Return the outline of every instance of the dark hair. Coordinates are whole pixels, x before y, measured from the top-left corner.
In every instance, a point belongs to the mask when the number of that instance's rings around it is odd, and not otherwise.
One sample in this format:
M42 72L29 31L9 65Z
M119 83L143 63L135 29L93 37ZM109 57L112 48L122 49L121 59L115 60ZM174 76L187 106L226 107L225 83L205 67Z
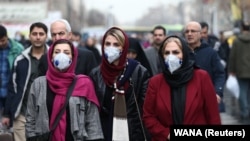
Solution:
M6 28L2 25L0 25L0 38L7 37L7 32Z
M66 44L70 45L72 54L74 57L74 46L70 40L64 39L58 39L60 40L56 40L53 44L52 46L54 47L55 46L59 44ZM53 49L54 51L54 48Z
M48 29L47 27L44 23L39 22L33 23L30 27L30 34L34 28L37 27L42 28L45 32L47 35Z
M200 21L201 28L203 28L207 27L208 30L209 28L209 26L207 22L202 21L201 23Z
M155 26L152 32L152 34L153 34L155 30L160 30L158 29L163 30L165 36L166 34L166 30L163 26L159 25Z
M80 32L76 31L73 31L72 34L76 36L79 36L81 39L81 35Z
M250 31L250 26L248 22L246 22L242 21L241 23L241 27L243 31Z

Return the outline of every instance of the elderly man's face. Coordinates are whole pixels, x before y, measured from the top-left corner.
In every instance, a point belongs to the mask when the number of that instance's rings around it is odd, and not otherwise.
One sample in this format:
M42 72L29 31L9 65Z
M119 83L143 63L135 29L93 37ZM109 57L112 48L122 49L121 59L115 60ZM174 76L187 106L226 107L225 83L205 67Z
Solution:
M71 40L72 33L68 31L67 32L66 25L64 23L60 22L56 22L52 24L51 27L50 32L51 30L51 37L53 41L53 42L60 39L64 39Z

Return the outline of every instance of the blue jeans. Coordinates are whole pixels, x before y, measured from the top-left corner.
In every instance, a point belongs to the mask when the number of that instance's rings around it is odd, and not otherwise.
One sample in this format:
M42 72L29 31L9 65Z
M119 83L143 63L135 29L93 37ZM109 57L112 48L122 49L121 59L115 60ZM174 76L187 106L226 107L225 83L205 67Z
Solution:
M250 79L245 79L237 78L238 80L240 90L239 99L240 114L242 118L249 118L250 114L250 96L249 91L250 83Z

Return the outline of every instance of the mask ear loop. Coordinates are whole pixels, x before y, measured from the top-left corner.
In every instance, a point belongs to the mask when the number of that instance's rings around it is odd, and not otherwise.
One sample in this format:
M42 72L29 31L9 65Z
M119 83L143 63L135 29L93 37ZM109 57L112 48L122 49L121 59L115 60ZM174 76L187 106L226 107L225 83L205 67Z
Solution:
M168 70L169 66L167 62L165 62L165 65Z
M180 59L179 62L181 65L183 61Z
M168 61L166 61L167 59L167 57L163 57L164 59L164 63L167 69L169 68Z

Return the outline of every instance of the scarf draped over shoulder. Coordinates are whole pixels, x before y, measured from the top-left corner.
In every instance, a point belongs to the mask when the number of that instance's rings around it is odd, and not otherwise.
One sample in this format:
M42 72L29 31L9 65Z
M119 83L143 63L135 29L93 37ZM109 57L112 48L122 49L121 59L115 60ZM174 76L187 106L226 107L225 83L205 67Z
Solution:
M53 111L50 118L50 128L51 128L56 118L56 117L63 106L65 102L66 98L66 94L69 87L75 77L77 77L77 81L71 96L83 97L92 102L99 107L99 103L96 96L94 88L93 83L89 77L84 75L75 75L75 69L77 61L78 52L76 48L74 47L70 41L69 42L69 43L73 52L72 53L72 62L68 69L64 72L59 72L61 71L56 70L52 62L52 56L55 45L53 43L52 45L49 49L47 57L48 63L48 69L46 73L46 77L48 84L49 87L55 95L52 110ZM65 140L66 128L66 112L65 112L60 120L58 125L54 132L53 139L54 140L59 141L63 141Z

